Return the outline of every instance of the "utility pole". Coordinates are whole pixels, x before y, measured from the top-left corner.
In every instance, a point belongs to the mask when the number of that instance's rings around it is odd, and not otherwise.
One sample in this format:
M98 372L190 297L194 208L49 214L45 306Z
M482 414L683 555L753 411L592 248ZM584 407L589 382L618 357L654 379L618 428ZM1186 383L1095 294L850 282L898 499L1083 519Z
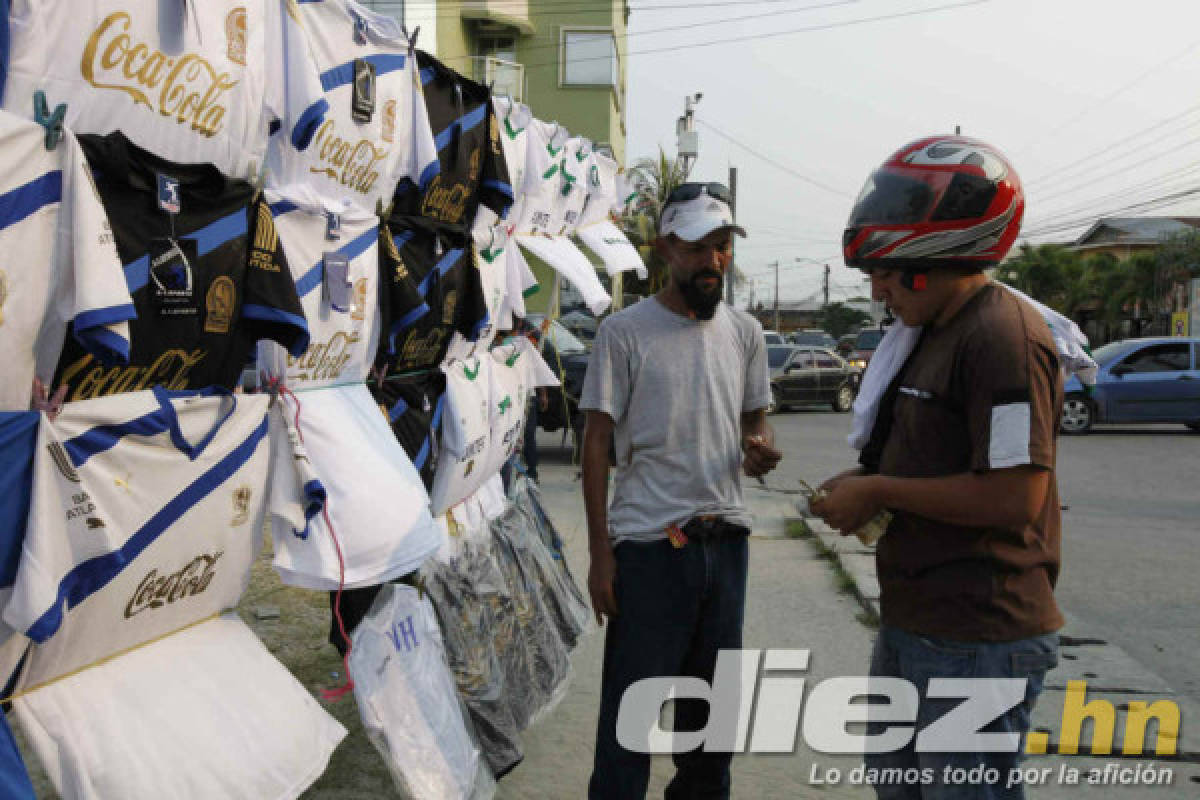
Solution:
M694 129L694 109L696 105L702 98L702 93L698 92L685 97L685 110L683 115L677 119L677 149L678 157L683 166L683 175L685 182L698 154L698 135Z
M730 263L732 270L726 283L726 303L732 307L734 301L734 281L736 277L736 261L734 257L734 244L736 240L736 235L731 235L730 239L731 255L731 259ZM737 219L736 207L737 167L729 166L729 187L731 199L731 210L735 223Z
M780 328L779 293L779 268L780 262L777 260L770 264L774 269L775 288L774 289L774 331L779 332Z
M824 306L829 306L829 283L831 268L828 264L824 264L824 282L823 286L824 302Z

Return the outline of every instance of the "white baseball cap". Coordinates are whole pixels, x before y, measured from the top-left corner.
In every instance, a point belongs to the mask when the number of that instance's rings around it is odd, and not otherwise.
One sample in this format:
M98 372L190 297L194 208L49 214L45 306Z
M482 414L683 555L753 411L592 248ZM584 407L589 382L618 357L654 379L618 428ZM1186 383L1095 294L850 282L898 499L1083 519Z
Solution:
M717 229L728 228L742 237L747 235L744 229L734 223L733 215L728 201L729 195L728 189L721 184L713 183L685 183L678 187L668 196L660 221L659 234L663 236L674 234L683 240L695 242Z

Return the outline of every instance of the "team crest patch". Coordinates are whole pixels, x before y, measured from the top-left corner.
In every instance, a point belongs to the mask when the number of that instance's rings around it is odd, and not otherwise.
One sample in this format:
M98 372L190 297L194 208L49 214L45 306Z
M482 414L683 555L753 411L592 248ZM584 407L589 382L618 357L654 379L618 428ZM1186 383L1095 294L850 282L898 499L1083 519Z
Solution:
M243 6L233 10L227 17L225 25L227 40L227 56L229 60L242 66L246 65L247 12Z
M233 527L238 527L246 523L249 518L249 506L253 491L251 486L246 485L235 489L232 496L232 500L234 511L234 515L230 524Z
M381 136L382 140L390 143L394 142L396 109L396 100L390 99L385 102L383 109Z
M366 278L360 278L355 281L353 289L353 304L351 314L351 318L360 321L364 319L366 300L367 302L367 288L368 282Z
M4 321L3 307L8 295L8 279L6 273L2 270L0 270L0 325L2 325Z
M65 479L74 483L80 483L81 480L67 452L61 443L53 441L47 444L47 448L56 466Z
M204 329L205 333L228 334L230 329L236 298L236 290L232 279L228 276L219 276L213 281L206 295L206 315Z

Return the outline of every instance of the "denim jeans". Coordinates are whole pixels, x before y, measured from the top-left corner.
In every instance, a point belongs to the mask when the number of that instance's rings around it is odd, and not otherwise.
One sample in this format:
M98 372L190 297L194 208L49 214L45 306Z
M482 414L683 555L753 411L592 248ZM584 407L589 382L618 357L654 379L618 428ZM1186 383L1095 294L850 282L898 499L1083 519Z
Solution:
M650 771L650 756L625 750L616 739L616 720L622 696L629 685L644 678L659 676L694 676L711 683L719 649L741 648L747 564L747 537L743 535L706 539L692 537L683 548L675 548L666 540L649 543L623 542L615 548L616 568L615 592L618 614L607 622L600 706L593 773L589 785L589 800L632 800L645 797ZM664 793L667 799L730 797L730 753L708 753L698 750L673 756L677 773ZM675 702L675 731L703 730L708 720L708 704L699 700L680 700Z
M1020 733L1020 745L1016 753L915 753L915 735L904 749L889 753L865 755L867 769L929 770L934 777L933 784L877 783L874 787L879 800L1020 800L1024 795L1021 785L1005 788L1010 769L1017 766L1023 753L1032 710L1043 687L1046 672L1057 664L1058 638L1055 633L1008 642L963 642L918 635L887 626L880 629L873 652L869 675L904 678L914 684L921 698L915 727L919 731L962 702L961 698L925 698L930 678L1027 678L1024 701L981 729L985 732ZM968 769L980 765L993 768L1000 774L998 784L976 783L946 784L942 780L945 767ZM878 733L883 724L868 724L868 731Z

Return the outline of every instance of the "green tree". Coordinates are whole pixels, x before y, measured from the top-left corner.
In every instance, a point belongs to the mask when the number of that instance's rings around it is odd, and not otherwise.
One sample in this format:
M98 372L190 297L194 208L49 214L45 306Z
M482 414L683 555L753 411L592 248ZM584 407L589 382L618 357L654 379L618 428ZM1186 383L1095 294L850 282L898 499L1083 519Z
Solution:
M855 328L870 323L871 319L870 315L860 310L852 308L840 302L834 302L822 307L818 316L818 322L823 330L824 330L836 339Z

